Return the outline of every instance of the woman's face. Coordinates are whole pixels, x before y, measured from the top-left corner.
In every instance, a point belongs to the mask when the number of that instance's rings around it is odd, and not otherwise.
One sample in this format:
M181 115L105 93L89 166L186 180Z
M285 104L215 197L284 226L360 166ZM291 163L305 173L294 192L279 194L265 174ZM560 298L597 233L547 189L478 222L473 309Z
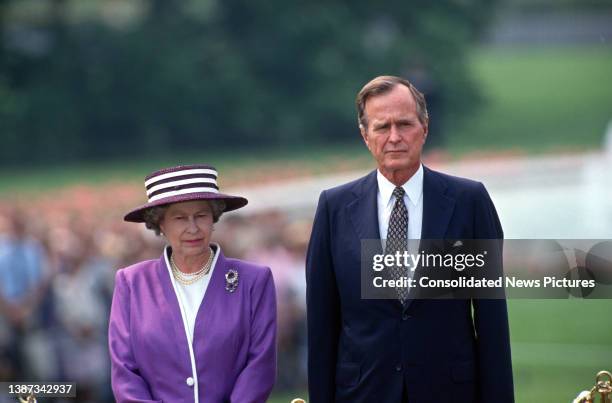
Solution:
M209 202L202 200L172 203L166 211L160 223L160 228L167 239L174 253L182 257L195 257L206 254L208 250L213 227L213 216L211 207Z

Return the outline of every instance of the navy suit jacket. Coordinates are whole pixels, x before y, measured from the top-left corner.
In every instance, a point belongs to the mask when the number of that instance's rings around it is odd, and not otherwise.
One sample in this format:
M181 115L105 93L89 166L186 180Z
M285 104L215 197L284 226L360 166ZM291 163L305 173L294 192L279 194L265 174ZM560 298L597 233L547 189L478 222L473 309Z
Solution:
M360 283L360 241L364 239L380 239L377 210L377 190L376 170L363 178L322 192L318 205L307 255L306 271L307 281L308 349L309 398L311 403L350 402L400 403L405 388L410 403L437 402L513 402L513 384L506 300L434 299L413 300L404 306L397 300L362 299ZM422 239L502 239L503 232L494 206L485 188L481 183L436 172L424 167Z

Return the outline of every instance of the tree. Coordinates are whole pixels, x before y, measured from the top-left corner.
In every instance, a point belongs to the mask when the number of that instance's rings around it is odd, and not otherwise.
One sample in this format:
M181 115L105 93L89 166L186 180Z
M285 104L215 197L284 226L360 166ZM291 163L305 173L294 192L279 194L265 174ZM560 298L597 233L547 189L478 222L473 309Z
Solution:
M28 15L32 2L19 1L0 2L0 100L4 146L0 152L1 164L20 163L25 155L42 162L128 156L143 152L161 154L207 147L248 147L348 141L358 135L353 100L359 88L373 77L380 74L414 75L436 101L434 123L453 112L456 116L468 110L477 92L469 80L465 62L466 50L485 24L494 3L487 1L388 1L376 3L367 0L292 2L277 0L255 2L243 0L209 1L143 0L128 23L117 25L105 15L108 7L118 7L119 2L90 1L97 13L78 16L79 0L38 0L38 18Z

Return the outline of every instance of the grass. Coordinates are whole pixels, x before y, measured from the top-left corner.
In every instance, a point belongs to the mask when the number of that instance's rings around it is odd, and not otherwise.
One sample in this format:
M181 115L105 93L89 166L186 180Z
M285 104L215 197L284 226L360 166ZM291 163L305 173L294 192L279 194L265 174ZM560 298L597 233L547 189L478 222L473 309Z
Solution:
M599 147L607 124L612 118L612 49L608 47L536 48L510 48L480 49L473 52L470 60L475 81L483 93L484 101L480 109L468 117L458 130L447 135L449 149L454 153L470 152L474 150L518 148L536 152L560 149L585 149Z
M612 371L612 322L609 318L612 305L609 300L509 300L509 307L516 402L569 402L582 390L590 389L594 384L595 373L602 370Z

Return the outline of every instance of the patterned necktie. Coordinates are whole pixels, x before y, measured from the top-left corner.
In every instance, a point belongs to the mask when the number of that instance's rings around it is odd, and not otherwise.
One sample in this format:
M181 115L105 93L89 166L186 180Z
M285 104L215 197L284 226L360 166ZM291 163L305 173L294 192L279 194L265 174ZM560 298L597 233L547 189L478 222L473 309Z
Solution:
M408 212L403 199L405 192L402 187L396 187L393 192L395 199L394 206L390 216L386 243L385 254L390 254L394 255L398 252L403 253L407 248ZM391 266L391 270L392 278L397 279L407 276L408 272L407 267L397 266ZM404 304L408 295L408 288L402 287L398 287L396 290L400 301Z

